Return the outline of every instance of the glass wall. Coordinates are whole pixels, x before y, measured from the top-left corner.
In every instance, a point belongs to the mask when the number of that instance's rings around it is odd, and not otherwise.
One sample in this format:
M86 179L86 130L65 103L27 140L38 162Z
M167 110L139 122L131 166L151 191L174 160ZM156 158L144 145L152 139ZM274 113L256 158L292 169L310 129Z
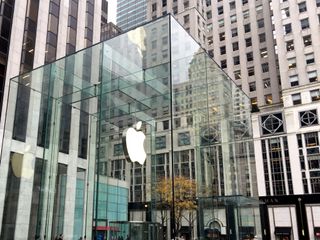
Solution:
M140 237L138 229L159 232L168 239L174 236L183 236L187 239L204 239L216 236L225 239L241 239L244 231L259 235L258 202L244 200L257 195L251 133L249 99L172 17L166 16L104 42L103 42L11 80L9 109L15 109L16 101L29 102L29 113L24 121L27 126L27 137L25 143L30 149L21 153L24 160L26 152L33 160L37 157L43 160L30 163L30 168L37 171L30 176L28 185L22 182L25 192L30 191L30 196L17 192L17 203L27 199L30 204L24 213L32 212L28 232L33 235L50 239L61 234L68 238L77 239L85 236L89 239L102 236L111 238L114 228L111 222L126 226L128 221L153 222L149 226L137 227L134 233ZM146 151L145 162L137 162L129 155L124 142L128 128L136 132L135 152ZM12 141L13 113L8 110L4 145L15 149L21 143L17 140ZM30 100L17 98L17 89L20 85L31 89ZM9 150L2 148L2 160L8 155L7 163L10 163ZM144 144L138 143L138 135L142 132L145 137ZM21 213L19 206L14 208L17 218ZM162 225L161 229L153 227L156 222ZM18 218L13 227L21 224ZM40 207L35 213L35 203ZM40 192L35 191L35 187L41 188ZM256 217L249 219L248 214Z

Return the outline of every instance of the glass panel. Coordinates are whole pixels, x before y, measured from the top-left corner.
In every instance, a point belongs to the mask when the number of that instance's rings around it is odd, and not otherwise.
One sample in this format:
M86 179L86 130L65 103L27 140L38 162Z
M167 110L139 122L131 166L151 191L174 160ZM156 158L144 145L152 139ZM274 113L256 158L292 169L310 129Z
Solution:
M4 239L14 239L14 235L15 231L17 214L18 203L20 187L20 181L23 173L23 155L18 153L10 153L10 160L8 172L8 176L6 188L6 193L4 205L3 222L2 221L1 237Z
M254 218L241 224L238 220L244 212L239 210L238 203L239 199L230 197L236 195L257 196L257 191L253 149L252 135L250 122L250 104L249 99L218 66L213 60L204 53L202 48L189 36L177 22L171 21L172 59L172 116L180 117L185 124L178 128L171 124L173 139L177 138L177 146L173 145L176 154L173 156L175 164L172 168L176 170L170 178L179 182L181 176L196 182L196 195L190 195L183 202L190 202L184 213L184 221L193 222L197 208L198 212L198 231L199 237L213 237L214 234L224 236L231 231L239 237L240 235L239 226L253 228L252 235L260 231L259 223ZM176 209L174 219L171 219L171 225L176 224L176 228L171 230L177 236L185 236L192 239L194 233L189 224L184 225L178 216L181 216L179 203L181 199L179 192L174 194L175 199L175 205L171 207ZM185 163L178 159L179 153L187 148L193 153L188 161L190 167L195 166L195 178L185 172ZM213 233L214 229L207 228L211 223L212 219L219 219L220 223L217 233ZM253 206L248 209L258 212L258 208ZM186 144L186 129L190 137ZM226 204L231 198L233 202L231 205ZM212 226L219 223L212 222ZM223 219L228 219L226 223Z
M84 237L83 232L84 234L84 220L85 200L85 193L86 187L85 183L86 179L86 173L85 169L77 168L76 186L75 203L74 223L73 236L74 239L80 239Z
M32 199L31 212L30 216L29 231L28 238L31 239L35 238L36 240L39 236L39 234L37 231L39 227L37 224L38 224L38 210L40 206L40 200L42 196L43 195L41 191L40 192L42 185L41 187L42 173L43 169L45 169L45 163L42 159L36 158L35 165L33 188Z
M53 220L52 227L53 235L57 237L61 235L63 235L64 221L65 204L66 198L67 176L67 165L61 164L59 162L58 167L57 176L55 188L56 189L54 199L53 216Z

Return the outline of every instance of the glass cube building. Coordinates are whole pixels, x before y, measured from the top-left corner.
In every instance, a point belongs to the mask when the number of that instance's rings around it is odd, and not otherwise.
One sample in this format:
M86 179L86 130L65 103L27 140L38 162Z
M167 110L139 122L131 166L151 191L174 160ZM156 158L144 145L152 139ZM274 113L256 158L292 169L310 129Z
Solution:
M187 239L240 239L261 235L259 207L251 131L249 99L192 38L171 16L167 15L116 37L88 48L12 79L9 88L8 108L1 151L0 179L2 192L0 196L1 239L53 239L61 234L70 239L88 238L109 239L130 237L134 239L169 239L174 236L183 236ZM124 130L142 121L142 131L145 135L144 149L148 155L143 165L128 160L123 142ZM131 208L139 205L143 207Z

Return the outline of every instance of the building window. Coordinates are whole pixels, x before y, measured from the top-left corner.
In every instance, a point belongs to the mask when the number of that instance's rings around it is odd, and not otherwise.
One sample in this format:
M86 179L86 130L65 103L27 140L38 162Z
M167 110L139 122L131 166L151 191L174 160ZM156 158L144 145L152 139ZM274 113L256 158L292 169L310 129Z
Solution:
M155 149L157 150L166 148L166 137L164 136L158 136L160 137L156 137L155 142Z
M220 19L218 22L219 27L224 27L224 19Z
M254 71L254 67L249 67L248 70L248 76L253 76L255 74Z
M290 51L294 50L294 41L292 40L290 40L286 42L286 50L288 51Z
M260 35L259 33L259 42L261 43L266 41L266 37L265 33L261 33Z
M300 123L301 127L316 125L318 125L318 121L317 112L314 108L314 110L310 110L301 112L299 112L300 119Z
M252 31L251 30L250 23L246 24L244 26L245 33Z
M261 65L263 74L264 73L265 73L269 71L269 67L268 63L264 63L262 64Z
M263 82L264 88L268 88L272 85L271 84L269 77L268 79L263 79Z
M261 116L261 124L262 132L265 136L265 134L269 134L282 133L284 130L282 114L280 113L275 113L273 114Z
M261 49L260 50L260 54L261 58L267 58L268 56L267 48L263 48Z
M211 46L213 43L213 37L209 37L207 38L208 46Z
M164 122L163 120L163 130L168 130L169 128L169 120L165 120Z
M249 91L252 92L256 91L256 83L255 82L251 82L250 84L249 82Z
M256 13L258 14L262 12L263 10L263 6L261 5L257 6L256 7Z
M270 94L266 95L265 96L265 102L267 105L271 105L272 103L272 95Z
M233 51L239 50L239 46L238 42L234 42L232 43Z
M207 17L208 20L212 18L212 12L211 11L207 11L206 13Z
M318 132L312 132L308 133L304 133L304 141L302 141L302 137L300 133L297 136L299 151L300 163L301 169L305 170L305 162L307 159L307 161L309 168L310 172L311 193L319 193L320 191L320 171L319 173L320 165L320 160L319 147L319 143ZM302 172L302 178L304 187L304 191L305 193L309 193L308 188L308 180L306 176L305 172ZM303 148L305 145L306 149L306 153L303 152ZM303 145L302 143L304 143L304 146Z
M235 1L229 3L230 6L230 10L235 9L236 5Z
M311 54L307 54L305 55L306 59L306 64L311 64L315 62L314 57L314 53L309 53Z
M172 8L173 13L174 15L178 13L178 7L176 6Z
M162 58L165 59L168 57L168 50L166 49L164 50L162 50Z
M246 47L248 47L252 46L252 42L251 37L247 38L245 39L246 45Z
M113 156L120 156L124 154L123 147L123 145L121 144L115 144L113 150Z
M311 90L310 92L311 100L314 101L319 101L320 99L320 90L318 89L314 90Z
M306 2L302 2L298 4L299 12L300 13L307 11L307 9Z
M227 61L226 60L222 60L221 63L221 68L224 68L222 69L227 68Z
M316 2L316 6L319 7L320 7L320 0L315 0Z
M224 41L225 39L225 32L223 32L219 34L219 37L220 41Z
M296 68L296 58L289 58L288 61L288 67L289 69L293 69Z
M285 8L281 10L282 18L282 19L286 19L286 18L290 17L290 12L288 7L286 8Z
M211 23L209 24L207 24L207 30L208 32L212 31L213 27L213 24Z
M317 81L317 71L312 71L307 73L308 75L309 82L313 82Z
M311 35L308 35L303 37L304 46L306 47L312 45L312 42Z
M319 145L318 133L316 132L309 132L311 133L306 133L304 134L305 138L305 145L307 148L317 146Z
M253 52L250 52L246 54L247 56L247 60L248 62L253 61Z
M293 75L295 76L290 76L289 78L290 86L298 86L299 84L298 75Z
M233 28L232 30L231 28L231 33L232 37L234 37L238 36L238 33L237 28Z
M157 8L157 4L155 3L153 4L152 5L152 12L156 12Z
M218 13L219 15L223 14L223 6L219 6L221 7L218 7Z
M190 133L188 132L182 132L184 133L179 133L178 136L178 146L183 146L190 145L191 141L190 143Z
M309 28L309 23L308 18L306 18L301 20L300 21L302 30L305 29Z
M264 19L259 19L257 22L258 29L259 28L263 28L264 26Z
M244 12L243 10L243 18L245 19L249 18L250 14L249 16L249 10L245 10Z
M162 38L162 43L163 45L167 45L168 43L168 37L166 36Z
M237 16L235 15L231 15L230 17L231 23L233 23L237 22Z
M189 15L185 15L184 18L184 24L190 23L189 22L190 20Z
M155 40L154 39L151 43L152 49L156 49L157 45L157 41Z
M244 5L248 3L248 0L242 0L242 4Z
M221 47L220 48L220 54L222 55L226 53L226 48L227 47L223 46Z
M180 118L176 118L174 119L175 127L176 128L182 127L181 126L181 119Z
M235 71L234 72L234 76L236 80L241 79L241 71L239 70Z
M299 93L295 94L292 94L292 99L293 105L296 105L301 104L301 94Z
M189 7L189 1L185 1L184 4L184 9L190 8Z
M162 0L162 7L166 7L167 5L167 0Z
M250 99L251 103L252 111L255 112L259 111L259 110L257 106L257 98L255 97Z
M234 58L233 56L234 65L239 65L240 63L240 57L239 56L235 56Z
M285 34L288 34L292 32L292 30L291 23L287 24L284 25L284 30Z

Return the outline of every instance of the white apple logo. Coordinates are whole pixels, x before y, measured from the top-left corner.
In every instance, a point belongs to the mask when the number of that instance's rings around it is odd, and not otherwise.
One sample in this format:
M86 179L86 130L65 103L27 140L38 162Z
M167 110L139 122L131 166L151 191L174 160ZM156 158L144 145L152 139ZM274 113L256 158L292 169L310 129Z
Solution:
M126 154L126 158L130 161L135 162L137 162L143 165L146 159L146 153L144 147L145 134L140 130L142 125L142 121L138 121L134 126L129 128L124 131L122 140L125 154Z

